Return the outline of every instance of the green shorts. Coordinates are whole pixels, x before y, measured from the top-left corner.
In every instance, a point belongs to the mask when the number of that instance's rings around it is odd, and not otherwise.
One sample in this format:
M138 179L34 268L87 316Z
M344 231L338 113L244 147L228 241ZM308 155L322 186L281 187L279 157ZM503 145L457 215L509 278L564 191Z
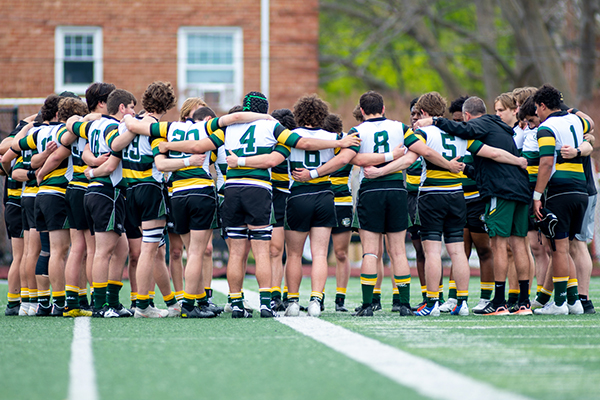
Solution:
M525 203L493 197L489 201L486 207L485 218L485 222L489 236L493 237L497 236L504 237L516 236L521 237L527 236L528 228L528 223L529 205Z

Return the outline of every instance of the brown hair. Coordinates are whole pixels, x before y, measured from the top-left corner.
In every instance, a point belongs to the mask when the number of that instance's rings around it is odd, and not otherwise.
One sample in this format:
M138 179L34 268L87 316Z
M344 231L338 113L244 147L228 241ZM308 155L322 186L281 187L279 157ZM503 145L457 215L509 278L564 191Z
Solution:
M364 122L364 117L361 111L361 109L360 105L357 104L352 113L353 117L355 118L357 122L361 123Z
M523 105L528 97L532 96L536 93L537 89L538 88L532 87L524 87L522 88L515 88L512 92L513 97L515 102L515 104Z
M499 102L503 105L502 106L508 109L514 110L517 108L514 97L512 93L513 92L505 92L507 93L503 93L496 97L495 102L494 100L494 105L498 102Z
M307 96L304 96L299 99L294 106L293 114L298 126L304 126L321 127L325 119L329 113L327 104L315 94Z
M134 105L136 105L137 101L134 95L127 91L123 89L116 89L111 92L107 99L107 110L110 115L116 115L119 111L119 106L122 104L126 106L133 102Z
M192 110L194 110L200 107L206 107L207 105L203 99L199 97L190 97L185 100L180 110L180 121L184 121L192 116L191 114Z
M431 116L443 116L447 107L447 103L445 99L437 92L429 92L421 95L415 105L415 109L420 111L420 112L424 111Z
M150 84L145 91L142 98L142 105L145 110L150 113L162 114L166 113L169 109L173 108L176 100L173 87L169 82L156 81Z
M58 107L58 121L65 122L69 118L74 115L85 116L89 111L87 105L83 101L78 98L67 97L60 100Z

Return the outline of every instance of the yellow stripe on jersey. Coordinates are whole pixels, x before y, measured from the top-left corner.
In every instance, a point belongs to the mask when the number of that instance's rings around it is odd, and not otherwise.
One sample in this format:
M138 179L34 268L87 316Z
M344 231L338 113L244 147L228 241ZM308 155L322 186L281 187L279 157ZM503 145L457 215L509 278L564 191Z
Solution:
M448 171L432 170L427 170L426 172L426 176L427 178L438 179L459 179L461 178L460 174L458 174L452 173Z
M44 177L44 180L51 178L58 177L64 177L65 174L67 170L67 168L63 168L61 169L57 169L51 172Z
M538 141L539 147L548 146L553 146L553 148L556 144L556 141L554 137L538 137Z
M122 172L123 178L134 179L141 179L148 178L152 176L152 170L140 171L129 169L123 169Z
M41 186L39 187L39 191L55 191L64 194L66 193L66 189L64 188L59 187L55 186L48 186L44 185L46 186Z
M73 165L73 172L76 173L84 173L87 168L87 166L79 166Z
M89 183L87 182L72 181L68 183L70 184L68 185L73 185L87 188L89 185Z
M167 139L163 138L158 138L160 139L152 140L151 143L151 149L153 150L159 147L159 143L163 142L167 142Z
M173 181L173 190L175 190L192 186L212 186L214 182L212 179L211 179L210 179L188 178L190 179L184 179Z
M464 197L467 198L468 198L475 195L479 193L478 191L475 191L471 192L464 192Z
M285 144L288 139L292 134L292 133L290 130L286 129L281 132L281 134L277 137L277 141L280 143L285 145Z
M419 185L420 183L421 177L420 173L419 175L408 175L407 173L406 180L408 184L416 185Z
M573 172L584 173L583 166L582 164L568 163L562 163L558 164L558 162L555 166L555 167L557 171L564 171Z
M581 120L583 125L583 132L584 134L589 132L591 127L589 121L588 121L584 118L582 118L580 117Z
M37 145L34 139L33 135L28 135L27 138L27 145L29 149L36 149L37 147Z
M352 203L353 199L352 200L352 196L346 196L342 197L335 197L335 201L333 201L337 204L344 203Z
M325 176L323 177L319 177L315 179L310 179L312 180L307 181L307 183L316 184L320 183L329 182L329 176Z
M539 166L528 166L527 169L528 174L535 175L533 174L538 174L539 168Z
M25 193L32 194L37 193L39 188L36 186L32 187L25 187L24 191L22 192Z
M83 123L79 125L78 134L76 135L86 140L88 140L88 139L85 127L90 123L88 121L87 123Z
M169 123L167 122L160 122L159 125L159 133L162 138L167 138L168 132Z
M289 181L289 176L288 174L278 173L272 173L272 180L279 181Z
M106 135L106 143L109 143L111 141L114 136L118 134L118 128L115 128Z
M404 139L405 139L412 134L413 134L413 130L409 128L408 128L406 132L404 134ZM418 135L417 135L418 137L420 136ZM420 138L421 140L423 139L421 138Z
M348 184L349 177L330 177L331 184L334 185L341 185Z
M7 189L7 195L11 197L20 197L22 192L22 189Z

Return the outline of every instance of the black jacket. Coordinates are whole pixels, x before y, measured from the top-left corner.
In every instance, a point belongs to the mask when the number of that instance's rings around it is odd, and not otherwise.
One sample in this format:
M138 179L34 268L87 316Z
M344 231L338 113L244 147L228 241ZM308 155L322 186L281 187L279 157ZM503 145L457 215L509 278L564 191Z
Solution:
M482 198L493 197L527 203L531 202L531 196L527 171L517 166L499 163L487 158L480 157L474 156L475 179ZM442 118L437 119L435 125L442 130L452 135L465 139L477 139L489 146L502 149L518 157L520 156L513 139L513 130L496 115L485 114L480 117L461 123Z

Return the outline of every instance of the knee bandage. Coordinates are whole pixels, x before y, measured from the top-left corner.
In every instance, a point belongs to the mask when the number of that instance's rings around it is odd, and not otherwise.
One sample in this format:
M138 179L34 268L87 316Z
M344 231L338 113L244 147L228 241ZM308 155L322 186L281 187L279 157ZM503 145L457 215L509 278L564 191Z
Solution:
M226 233L228 238L233 239L248 239L248 231L247 227L226 227L225 230Z
M159 243L163 237L163 231L164 231L162 227L158 227L160 228L147 229L143 229L143 236L142 241L146 243Z
M265 241L271 240L272 236L273 227L272 226L268 226L268 227L257 229L249 229L248 231L248 235L250 240L267 240Z
M369 256L375 257L375 259L378 259L378 256L376 254L372 253L364 253L362 256L362 258L366 258L364 257Z

